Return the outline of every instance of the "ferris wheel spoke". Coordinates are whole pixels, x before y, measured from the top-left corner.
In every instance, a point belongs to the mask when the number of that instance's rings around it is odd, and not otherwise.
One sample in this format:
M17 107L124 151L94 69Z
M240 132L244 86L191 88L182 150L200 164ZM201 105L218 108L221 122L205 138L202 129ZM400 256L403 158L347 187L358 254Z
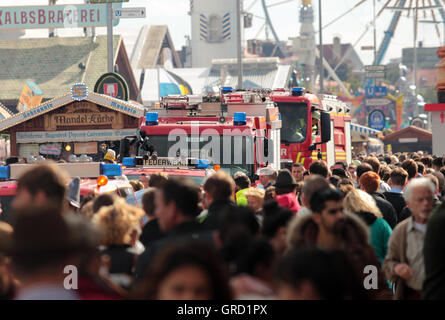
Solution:
M282 1L270 4L271 5L267 5L268 8L279 5L291 2L293 2L296 0L286 0Z

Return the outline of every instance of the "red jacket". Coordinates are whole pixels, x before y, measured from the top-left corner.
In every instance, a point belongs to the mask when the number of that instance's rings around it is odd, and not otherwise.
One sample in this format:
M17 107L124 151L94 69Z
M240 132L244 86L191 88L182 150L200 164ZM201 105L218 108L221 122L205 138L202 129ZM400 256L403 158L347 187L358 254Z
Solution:
M293 193L286 193L288 194L278 195L274 198L280 206L289 209L295 213L297 213L301 208L300 204L299 204L295 194Z

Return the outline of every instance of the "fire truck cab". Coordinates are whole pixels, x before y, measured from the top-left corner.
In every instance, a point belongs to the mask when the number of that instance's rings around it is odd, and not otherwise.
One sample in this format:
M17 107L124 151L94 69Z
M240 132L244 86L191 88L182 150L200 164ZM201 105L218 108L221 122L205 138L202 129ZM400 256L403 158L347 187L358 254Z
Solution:
M350 127L351 119L349 115L349 111L346 104L338 100L335 96L323 95L318 96L311 93L305 92L304 88L293 88L290 92L283 89L272 91L270 95L271 100L277 105L282 119L281 144L281 162L283 167L289 167L294 163L302 163L307 170L313 161L320 160L324 160L330 168L336 161L342 161L351 162L351 148Z
M280 168L280 137L281 123L278 110L268 97L256 92L241 91L233 92L232 88L223 88L220 95L212 96L167 96L162 98L159 108L154 108L147 113L146 117L141 118L140 127L141 134L147 138L149 148L145 149L155 151L158 157L185 159L190 158L206 160L216 169L222 169L232 175L238 171L242 171L252 178L260 167L271 165L278 169Z

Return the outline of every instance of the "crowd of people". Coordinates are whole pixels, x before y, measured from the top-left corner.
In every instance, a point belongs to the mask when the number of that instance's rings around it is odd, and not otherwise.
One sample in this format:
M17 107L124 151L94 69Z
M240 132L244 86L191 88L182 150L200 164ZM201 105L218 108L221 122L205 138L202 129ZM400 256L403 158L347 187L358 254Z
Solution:
M330 168L323 160L313 161L307 170L299 163L278 171L271 166L258 169L256 182L243 173L238 171L233 177L221 169L207 177L202 187L189 180L160 173L140 176L139 181L131 182L134 190L143 193L140 205L132 205L111 192L84 197L78 206L72 205L67 187L69 179L57 165L49 163L34 166L17 180L17 193L11 205L11 221L0 223L0 299L119 299L188 300L211 299L219 300L244 299L345 299L378 300L445 299L445 239L440 235L445 226L445 158L418 153L382 155L355 155L351 163L337 162Z

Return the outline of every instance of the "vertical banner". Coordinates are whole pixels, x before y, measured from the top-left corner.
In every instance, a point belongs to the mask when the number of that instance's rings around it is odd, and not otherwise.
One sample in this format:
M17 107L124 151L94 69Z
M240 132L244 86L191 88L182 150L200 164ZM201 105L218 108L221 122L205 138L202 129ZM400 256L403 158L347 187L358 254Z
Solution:
M399 130L402 124L403 103L404 99L404 95L402 94L396 98L396 129Z

